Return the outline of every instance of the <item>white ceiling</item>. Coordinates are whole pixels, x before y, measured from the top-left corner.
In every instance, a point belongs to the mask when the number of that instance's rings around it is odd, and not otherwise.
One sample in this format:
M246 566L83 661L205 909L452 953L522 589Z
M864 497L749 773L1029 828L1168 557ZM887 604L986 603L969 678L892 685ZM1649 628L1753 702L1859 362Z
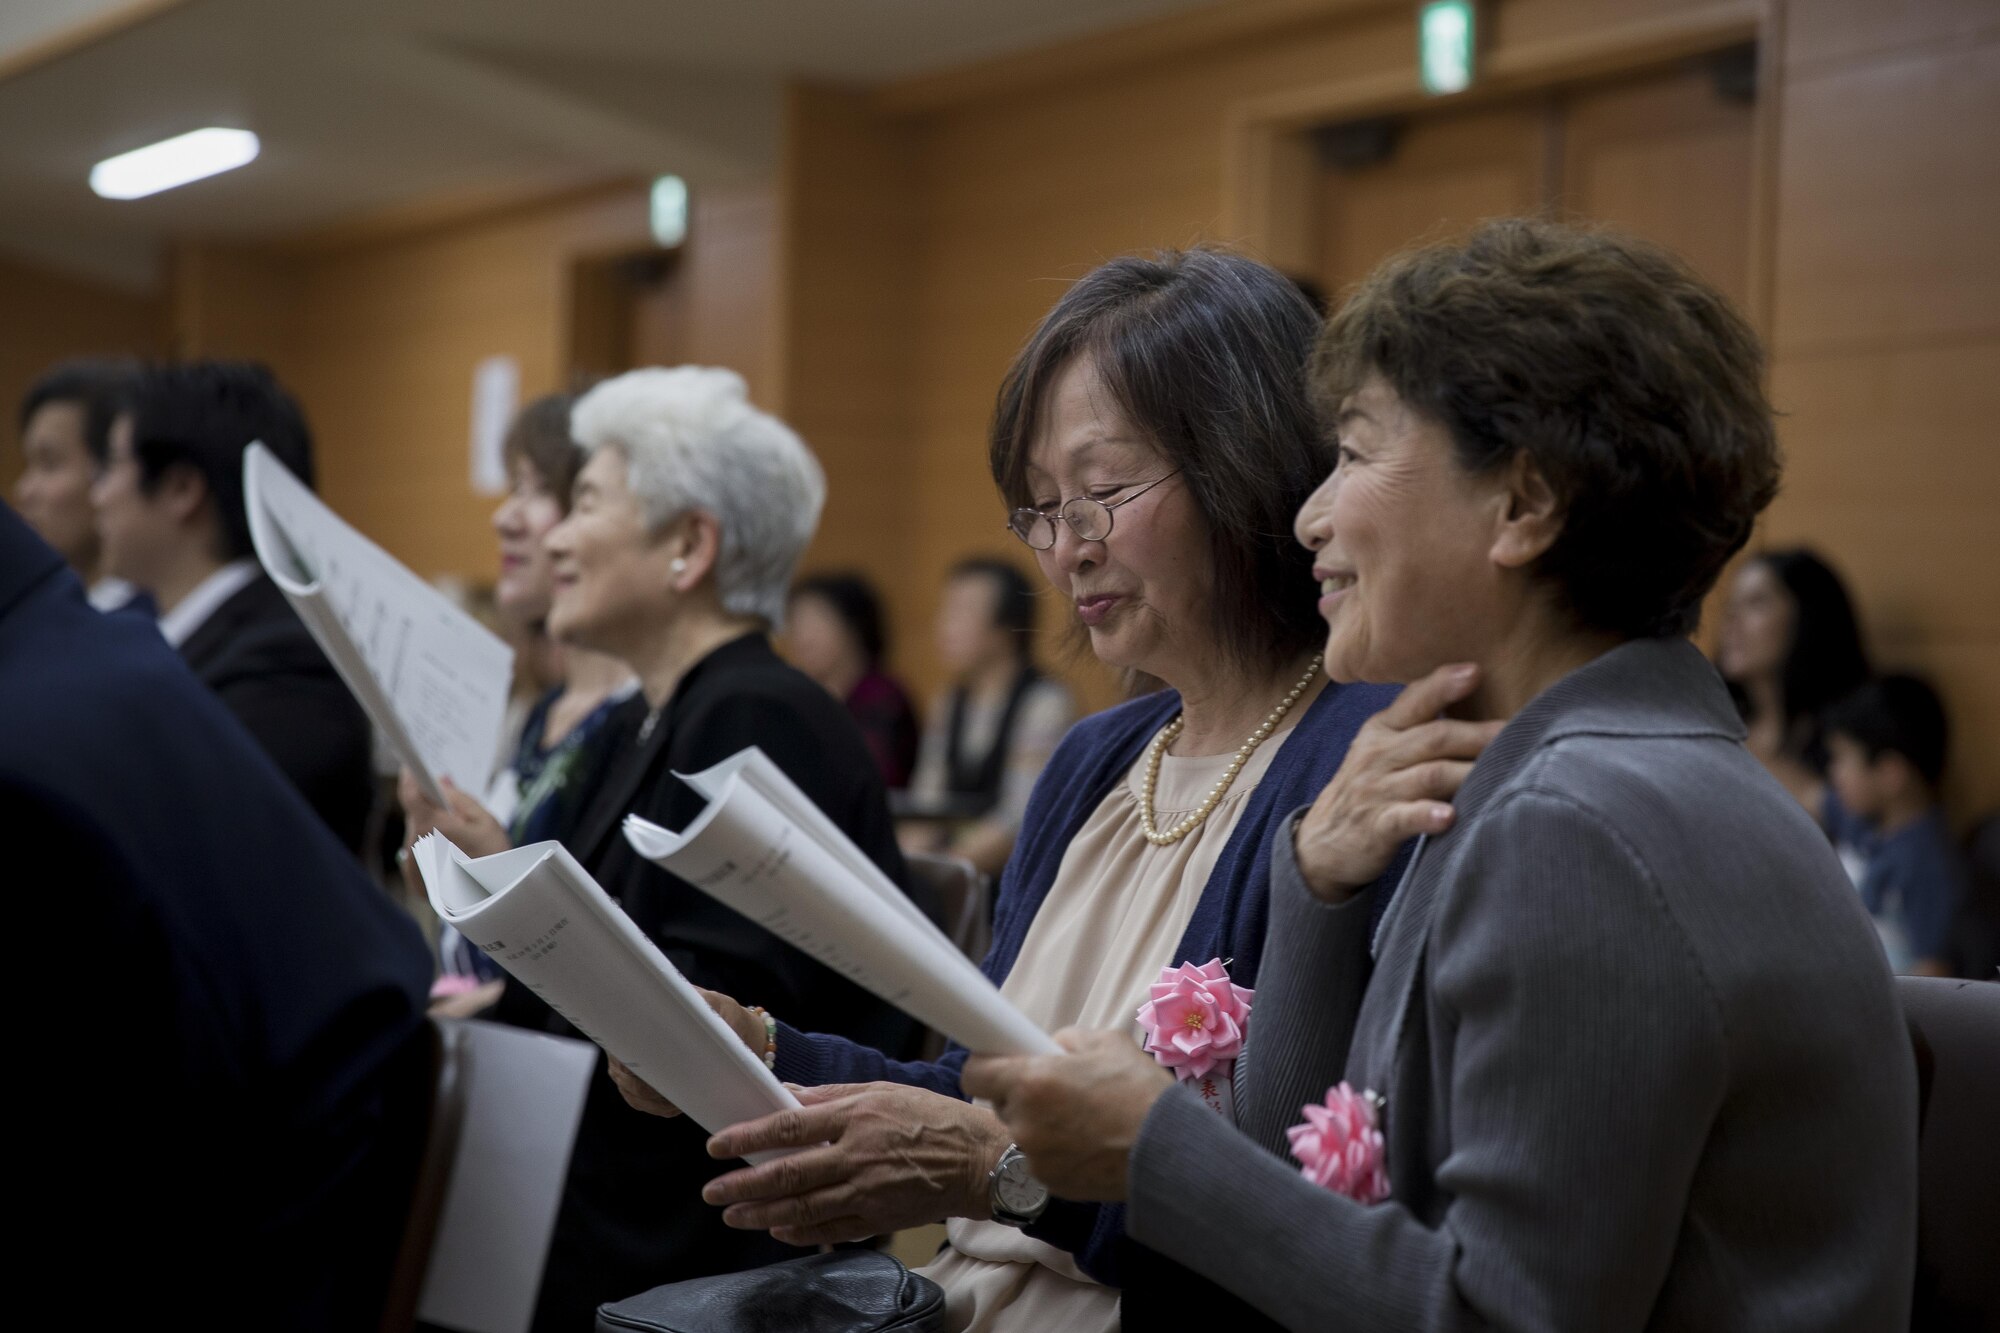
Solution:
M282 236L430 197L549 188L617 173L679 172L695 182L764 175L775 161L781 86L791 76L859 84L913 76L1217 1L1207 0L188 0L162 14L0 81L0 249L130 287L152 286L167 238L255 239ZM207 124L253 128L264 152L250 167L139 201L99 201L85 184L90 166L103 157ZM121 0L0 0L0 60L100 11L119 9Z

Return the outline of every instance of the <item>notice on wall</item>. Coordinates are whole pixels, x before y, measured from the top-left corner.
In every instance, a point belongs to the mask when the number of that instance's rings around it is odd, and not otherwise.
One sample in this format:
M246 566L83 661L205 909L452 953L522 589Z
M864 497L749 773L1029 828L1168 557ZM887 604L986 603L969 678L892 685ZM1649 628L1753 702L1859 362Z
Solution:
M477 494L497 496L506 493L508 482L504 451L505 435L519 407L520 375L518 363L510 356L492 356L481 361L474 369L470 418L470 484Z

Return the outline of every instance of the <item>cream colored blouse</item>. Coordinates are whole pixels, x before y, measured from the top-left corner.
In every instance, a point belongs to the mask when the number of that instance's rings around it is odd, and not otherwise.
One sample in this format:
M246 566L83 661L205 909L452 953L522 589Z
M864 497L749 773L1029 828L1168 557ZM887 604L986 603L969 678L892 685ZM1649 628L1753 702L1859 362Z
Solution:
M1129 1030L1141 1040L1135 1016L1161 969L1168 965L1244 807L1304 709L1299 707L1251 758L1210 817L1176 844L1155 847L1144 839L1138 810L1146 763L1143 754L1083 825L1063 856L1048 896L1032 923L1001 991L1047 1031L1070 1026ZM945 1288L948 1304L947 1327L957 1333L1042 1333L1046 1330L1116 1330L1120 1295L1086 1276L1070 1254L999 1223L954 1219L947 1226L951 1248L922 1271ZM1164 757L1156 789L1156 824L1165 829L1196 809L1234 756L1228 752L1214 756Z

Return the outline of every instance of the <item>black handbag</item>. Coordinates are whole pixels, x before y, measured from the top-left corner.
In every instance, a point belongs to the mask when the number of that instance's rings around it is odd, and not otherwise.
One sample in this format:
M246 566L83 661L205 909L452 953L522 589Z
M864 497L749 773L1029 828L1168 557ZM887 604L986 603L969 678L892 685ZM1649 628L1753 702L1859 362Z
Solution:
M750 1270L672 1283L598 1308L596 1333L932 1333L943 1328L945 1304L942 1288L887 1254L875 1250L849 1249L811 1255Z

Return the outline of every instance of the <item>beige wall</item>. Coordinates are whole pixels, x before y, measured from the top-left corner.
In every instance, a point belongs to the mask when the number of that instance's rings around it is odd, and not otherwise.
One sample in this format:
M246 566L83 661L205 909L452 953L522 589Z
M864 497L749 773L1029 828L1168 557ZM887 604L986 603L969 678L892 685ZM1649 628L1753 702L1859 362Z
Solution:
M34 379L56 362L79 356L117 355L139 357L156 356L164 350L167 340L165 303L156 297L138 296L0 258L0 412L5 418L0 434L7 442L0 450L0 493L9 492L22 466L15 418L21 399Z
M1764 528L1768 543L1808 542L1830 554L1857 592L1879 667L1921 669L1941 686L1956 726L1952 802L1962 816L2000 807L2000 440L2000 265L1993 218L2000 209L2000 9L1977 0L1888 5L1872 0L1797 0L1785 7L1772 298L1773 384L1788 456L1785 490Z
M640 250L649 245L644 189L628 184L386 236L329 237L279 253L189 248L177 257L173 290L177 350L186 355L245 355L266 358L301 398L317 434L323 495L344 515L421 573L491 580L496 556L488 519L496 501L469 488L470 401L474 368L487 357L509 355L519 364L523 399L565 387L571 375L571 277L578 259ZM689 316L688 358L741 370L759 398L774 394L770 342L775 205L768 187L698 193L680 273Z

